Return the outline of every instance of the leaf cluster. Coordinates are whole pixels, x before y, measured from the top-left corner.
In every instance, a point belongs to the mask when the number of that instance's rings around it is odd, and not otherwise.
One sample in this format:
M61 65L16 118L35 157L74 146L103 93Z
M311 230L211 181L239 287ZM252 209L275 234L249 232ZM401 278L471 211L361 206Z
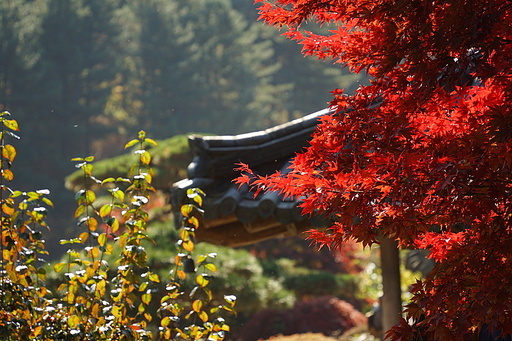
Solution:
M332 226L325 231L311 230L310 238L321 245L336 248L346 240L355 240L365 245L377 244L381 235L397 240L402 248L427 248L436 264L432 274L412 288L414 295L405 320L389 334L394 339L409 339L415 330L431 339L447 340L477 337L483 327L511 334L510 319L512 304L508 288L512 287L510 272L512 229L510 193L512 168L510 128L512 88L511 4L500 0L470 1L369 1L261 0L259 10L263 20L279 28L286 27L288 37L302 44L304 54L323 59L329 58L356 72L366 71L372 78L369 85L360 87L353 95L346 95L342 89L333 89L332 114L322 118L306 150L295 157L289 172L262 177L241 164L239 183L247 183L259 190L274 190L303 200L302 206L304 214L322 214L332 219ZM309 20L333 28L328 32L312 33L304 27Z
M126 148L136 147L134 151L136 158L126 177L98 179L94 175L93 156L73 158L81 172L84 184L93 183L106 189L110 197L109 202L100 204L95 191L86 187L78 190L75 196L77 207L74 213L80 233L74 238L61 240L61 244L69 246L65 260L54 265L54 270L63 276L56 291L52 292L45 285L46 274L45 263L41 256L46 254L40 228L47 228L45 221L47 208L54 205L47 197L49 190L29 192L13 191L4 184L13 177L10 167L16 155L16 149L5 142L5 136L14 136L19 126L5 111L0 117L1 128L0 139L2 174L0 181L1 228L0 251L0 335L3 340L170 340L223 340L230 329L220 312L234 313L235 296L225 295L223 305L214 300L215 293L208 287L217 268L210 260L216 255L194 255L194 232L199 226L203 193L199 190L189 190L189 202L182 207L183 223L177 245L181 251L175 258L175 267L165 279L150 269L145 245L157 243L147 234L148 213L146 208L155 189L152 185L153 173L150 154L144 146L157 144L141 130L137 138L127 142ZM189 289L184 283L191 276L196 285ZM159 293L163 281L166 293ZM158 306L158 314L153 314L153 306ZM158 320L159 330L152 329ZM115 263L108 262L114 255Z

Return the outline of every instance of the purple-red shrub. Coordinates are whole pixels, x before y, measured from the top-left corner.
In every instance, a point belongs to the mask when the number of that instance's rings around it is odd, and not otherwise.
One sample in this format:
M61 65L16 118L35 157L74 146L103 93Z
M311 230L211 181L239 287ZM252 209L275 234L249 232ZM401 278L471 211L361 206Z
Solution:
M344 332L358 325L367 323L366 317L349 303L334 297L327 296L296 303L293 308L279 311L274 309L269 309L263 310L253 316L242 328L240 334L240 339L244 341L256 341L260 339L265 339L277 334L288 335L311 332L330 335Z

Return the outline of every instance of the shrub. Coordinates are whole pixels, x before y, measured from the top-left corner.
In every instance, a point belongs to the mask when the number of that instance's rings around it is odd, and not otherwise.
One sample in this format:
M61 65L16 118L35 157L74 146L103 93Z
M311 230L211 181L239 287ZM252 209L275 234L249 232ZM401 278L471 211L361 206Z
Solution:
M229 328L219 311L234 312L235 296L225 294L223 302L216 300L209 285L217 268L211 261L215 254L195 255L194 233L202 213L201 206L204 194L199 190L190 190L188 194L189 202L182 205L181 212L183 217L177 245L179 253L173 258L173 268L167 278L162 278L149 267L146 245L156 242L147 234L148 213L147 208L153 191L152 180L151 155L143 146L157 144L141 130L137 138L127 143L126 148L136 146L136 161L130 168L128 176L99 180L93 176L93 156L73 159L81 170L84 184L92 183L103 186L110 195L110 201L99 203L96 192L86 186L78 191L75 197L77 204L75 215L80 232L77 237L60 241L69 247L65 261L55 264L54 270L62 275L58 289L52 292L46 285L45 261L39 257L45 254L42 229L47 227L45 221L47 207L54 204L46 197L50 192L46 190L23 192L10 189L6 184L14 178L11 166L16 156L16 149L5 141L7 137L17 138L18 124L7 111L0 114L0 176L0 225L0 338L7 341L22 340L147 340L151 339L196 340L200 339L223 340ZM158 314L151 313L151 305L158 307ZM106 262L114 257L115 263Z
M307 301L297 301L293 308L284 310L268 309L257 313L242 329L240 337L242 341L254 341L267 338L277 334L288 335L312 332L313 333L323 333L324 335L341 334L358 325L367 323L365 316L354 308L351 304L333 297L324 296L326 297L315 298Z

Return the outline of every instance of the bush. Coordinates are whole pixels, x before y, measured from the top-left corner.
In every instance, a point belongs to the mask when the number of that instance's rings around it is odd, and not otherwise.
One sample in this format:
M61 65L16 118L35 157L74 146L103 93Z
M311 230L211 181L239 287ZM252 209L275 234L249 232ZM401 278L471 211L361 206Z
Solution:
M240 336L241 340L246 341L253 341L268 338L274 335L288 335L306 333L322 333L325 335L339 335L356 326L367 323L366 317L354 308L351 304L333 297L321 297L305 301L297 301L293 308L284 310L268 309L262 311L258 313L249 321L245 325L242 329Z
M57 290L52 290L47 287L45 261L40 257L46 254L42 230L46 227L45 219L48 207L53 205L46 190L23 192L10 189L6 184L14 178L11 166L16 156L16 149L5 141L7 137L17 137L18 125L6 111L0 115L0 159L0 216L0 338L7 341L22 340L147 340L151 339L196 340L200 339L223 340L229 328L219 311L234 312L235 296L225 295L223 300L214 299L214 294L209 285L217 269L211 260L216 254L196 255L194 237L202 212L200 208L204 194L199 190L190 190L188 194L189 202L182 205L181 212L183 217L177 245L178 252L172 260L173 267L167 278L160 277L149 265L146 246L156 242L147 233L149 217L147 209L153 191L152 180L151 155L143 146L157 144L140 131L137 138L127 143L126 148L135 146L136 161L130 168L128 176L99 180L93 176L93 156L73 159L81 170L84 184L93 183L107 189L111 199L100 203L95 192L87 187L78 190L75 197L77 204L75 215L80 232L77 237L60 241L69 247L65 260L54 265L56 273L62 273ZM154 305L158 309L154 314L151 309ZM114 257L116 262L106 262Z

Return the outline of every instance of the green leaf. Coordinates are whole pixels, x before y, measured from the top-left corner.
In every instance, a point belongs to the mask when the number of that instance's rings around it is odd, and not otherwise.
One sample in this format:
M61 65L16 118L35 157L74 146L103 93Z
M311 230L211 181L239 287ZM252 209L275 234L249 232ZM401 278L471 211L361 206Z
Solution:
M108 177L110 178L105 179L101 182L102 184L115 182L115 179L112 177Z
M143 130L142 130L138 132L138 139L142 141L144 141L146 137L146 132Z

